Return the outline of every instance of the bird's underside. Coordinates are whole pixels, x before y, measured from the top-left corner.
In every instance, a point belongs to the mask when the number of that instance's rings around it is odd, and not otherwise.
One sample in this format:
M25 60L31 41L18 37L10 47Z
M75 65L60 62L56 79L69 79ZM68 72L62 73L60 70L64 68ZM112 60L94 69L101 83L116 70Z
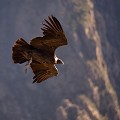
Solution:
M48 20L45 20L44 27L40 29L44 30L43 31L43 37L37 37L32 39L29 44L23 39L22 38L18 39L12 48L12 56L14 63L18 63L21 64L25 62L27 62L26 66L30 66L31 67L33 72L36 75L32 78L34 79L33 83L39 83L45 80L46 80L51 77L56 76L57 76L58 72L57 68L56 68L55 64L63 64L63 61L60 59L56 57L55 52L56 48L63 45L67 45L67 40L65 36L64 32L59 22L55 17L51 16L52 17L48 17Z

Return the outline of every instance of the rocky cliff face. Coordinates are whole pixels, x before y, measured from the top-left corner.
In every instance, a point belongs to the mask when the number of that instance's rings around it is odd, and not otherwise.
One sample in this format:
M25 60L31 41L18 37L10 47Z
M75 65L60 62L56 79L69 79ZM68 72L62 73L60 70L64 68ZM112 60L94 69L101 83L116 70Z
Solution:
M112 120L112 119L116 120L120 119L119 97L119 93L116 91L119 89L116 83L118 82L119 84L119 61L120 57L116 55L118 55L119 48L116 44L118 41L119 35L118 26L119 22L118 21L119 17L115 16L116 13L118 9L116 3L112 4L109 0L109 2L99 1L94 1L94 2L90 0L80 1L71 0L72 6L68 2L69 6L68 8L67 6L68 11L73 10L69 15L72 19L70 19L72 27L72 34L74 45L76 50L75 50L79 57L80 57L79 60L84 62L85 66L86 67L81 66L80 70L84 68L85 71L84 73L86 77L83 80L88 82L90 90L81 95L81 94L78 93L76 102L73 102L71 106L67 105L66 106L68 107L59 106L59 110L63 111L64 109L66 114L64 114L65 117L70 114L73 114L78 117L72 119L80 119L91 120L89 119L96 120L103 120L101 119L108 120L106 119ZM79 108L78 110L79 105L81 107L82 105L82 110ZM69 108L71 112L66 112ZM66 104L71 104L71 102L67 101L68 103ZM85 110L87 114L83 114ZM87 85L84 85L85 89L87 90L85 86ZM76 107L76 113L74 110ZM71 110L72 108L73 110L72 112Z
M50 2L50 3L43 0L34 2L33 0L26 0L22 3L20 0L12 1L8 0L6 1L1 1L1 9L0 13L1 17L0 27L1 25L0 34L1 32L0 41L0 51L4 51L1 53L0 64L1 79L0 84L0 107L1 105L0 114L0 119L3 120L4 119L9 120L9 118L13 119L46 120L105 120L120 120L120 108L119 104L120 100L119 86L120 80L120 58L119 54L120 48L120 41L119 43L120 34L119 33L120 29L118 26L120 25L119 6L120 2L117 0L113 2L113 0L93 0L62 0ZM50 14L54 15L60 20L68 38L69 45L60 49L56 51L58 57L62 58L65 63L65 66L57 66L59 70L60 74L57 78L52 78L40 84L32 84L32 76L30 71L25 75L23 66L17 65L13 65L11 58L11 48L14 42L20 37L22 37L28 41L32 38L40 35L40 22Z

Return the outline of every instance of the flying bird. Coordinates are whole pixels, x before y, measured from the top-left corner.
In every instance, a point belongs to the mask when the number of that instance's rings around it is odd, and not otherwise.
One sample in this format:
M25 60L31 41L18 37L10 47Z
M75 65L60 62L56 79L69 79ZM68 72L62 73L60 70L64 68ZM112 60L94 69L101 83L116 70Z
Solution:
M34 74L35 74L33 78L33 83L39 83L51 77L56 76L58 75L58 71L55 65L56 64L63 64L63 61L59 58L56 57L55 50L59 47L65 45L67 45L67 39L60 23L55 16L48 16L48 20L44 19L43 27L41 28L43 32L43 36L42 37L38 37L31 39L29 45L23 38L19 38L15 43L12 48L12 58L14 63L18 63L21 64L25 62L27 62L26 66L26 70L27 72L27 68L30 66Z

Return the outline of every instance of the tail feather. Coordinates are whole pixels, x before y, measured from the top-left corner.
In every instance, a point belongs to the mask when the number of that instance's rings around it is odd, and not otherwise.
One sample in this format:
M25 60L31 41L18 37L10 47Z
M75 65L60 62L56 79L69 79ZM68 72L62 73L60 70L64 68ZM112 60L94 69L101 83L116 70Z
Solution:
M27 61L29 61L24 57L23 52L24 54L23 47L24 47L28 48L29 46L29 45L26 41L21 38L19 39L18 39L12 48L12 58L15 64L16 63L20 63L21 64Z

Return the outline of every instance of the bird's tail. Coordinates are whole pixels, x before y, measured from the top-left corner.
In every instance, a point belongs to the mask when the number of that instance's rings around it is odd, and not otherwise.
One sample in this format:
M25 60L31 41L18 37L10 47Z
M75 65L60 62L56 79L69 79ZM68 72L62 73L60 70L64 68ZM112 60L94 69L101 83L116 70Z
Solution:
M24 53L24 51L25 53L24 48L29 48L30 45L24 40L21 38L19 39L18 39L12 48L12 58L14 62L14 63L18 63L21 64L27 61L29 60L25 57Z

